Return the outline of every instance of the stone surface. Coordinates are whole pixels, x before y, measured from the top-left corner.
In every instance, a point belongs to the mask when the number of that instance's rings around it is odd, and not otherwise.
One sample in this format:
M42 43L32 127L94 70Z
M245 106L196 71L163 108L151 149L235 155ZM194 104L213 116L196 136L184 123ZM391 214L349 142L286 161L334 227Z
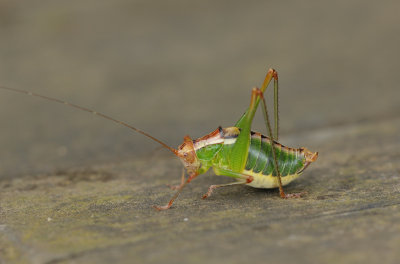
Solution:
M208 200L201 200L201 195L206 192L209 184L228 182L228 179L210 174L200 177L188 186L170 211L158 212L152 209L151 204L165 204L173 193L164 184L179 182L179 166L168 157L146 158L124 162L74 169L48 174L3 181L1 188L1 229L2 257L4 261L39 263L108 263L115 261L126 263L132 262L173 263L180 261L192 263L220 263L221 259L234 263L241 263L251 258L253 262L262 263L267 259L275 263L292 262L295 258L298 263L376 263L380 261L395 264L399 257L400 203L399 163L400 119L390 121L315 131L297 139L309 137L319 146L320 158L300 179L286 188L288 192L307 191L307 196L301 199L281 200L275 190L261 190L240 186L217 190ZM377 124L384 133L376 131Z
M305 146L320 153L318 160L307 169L301 177L286 188L288 192L307 191L305 198L285 200L279 198L276 190L261 190L240 186L219 189L207 200L200 199L210 184L225 183L231 180L208 173L189 184L170 210L159 213L150 207L166 203L173 194L164 184L178 184L181 171L181 164L165 151L158 151L152 142L107 121L70 109L28 97L1 91L0 116L0 263L219 263L224 260L230 263L341 263L397 263L400 256L400 122L399 55L397 51L400 40L397 1L379 3L362 1L326 3L237 2L213 1L198 3L183 1L164 2L124 1L49 1L42 5L24 1L0 1L0 79L2 85L28 89L74 102L104 112L140 127L175 147L187 133L197 138L220 126L232 125L248 105L251 87L260 84L268 66L276 67L280 74L282 144L290 146ZM259 115L253 126L260 131L265 131Z

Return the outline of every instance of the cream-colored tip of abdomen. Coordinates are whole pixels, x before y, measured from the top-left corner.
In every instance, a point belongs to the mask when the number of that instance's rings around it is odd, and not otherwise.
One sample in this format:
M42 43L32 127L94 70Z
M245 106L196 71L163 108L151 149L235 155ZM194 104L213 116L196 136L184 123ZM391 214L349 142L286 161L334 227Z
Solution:
M310 162L310 163L315 161L318 157L318 152L312 152L310 151L306 148L304 148L304 155L306 159L306 162Z

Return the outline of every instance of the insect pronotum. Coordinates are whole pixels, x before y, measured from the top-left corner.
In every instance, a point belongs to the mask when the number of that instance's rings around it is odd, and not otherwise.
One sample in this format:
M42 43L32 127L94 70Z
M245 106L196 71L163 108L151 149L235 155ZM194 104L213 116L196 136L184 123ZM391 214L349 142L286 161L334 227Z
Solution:
M216 175L222 175L234 178L235 182L218 185L211 185L203 196L203 199L209 197L216 188L240 184L247 185L257 188L279 188L280 198L299 198L303 193L286 194L282 188L298 177L318 156L318 152L312 152L305 148L290 148L278 143L279 127L278 104L278 73L273 69L269 69L267 73L261 88L252 88L250 106L234 126L225 128L219 127L209 134L194 140L188 136L184 136L184 141L176 150L160 140L143 131L124 122L113 118L109 116L75 104L24 90L0 86L1 89L26 94L62 104L91 113L127 127L157 142L170 151L180 159L184 166L180 185L170 187L176 191L168 203L163 206L153 206L158 210L169 209L184 187L199 175L204 173L212 167ZM273 78L274 82L274 135L272 131L264 97L264 92ZM268 136L251 131L251 125L260 101L262 102L262 108ZM185 178L185 168L187 176Z

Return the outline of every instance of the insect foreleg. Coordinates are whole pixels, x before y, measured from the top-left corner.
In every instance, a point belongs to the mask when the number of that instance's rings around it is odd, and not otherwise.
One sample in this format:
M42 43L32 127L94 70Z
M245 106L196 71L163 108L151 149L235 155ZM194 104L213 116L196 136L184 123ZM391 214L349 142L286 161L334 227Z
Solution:
M192 180L199 174L195 173L192 173L185 182L178 187L176 192L172 198L170 200L167 205L163 206L152 206L156 209L160 211L163 210L169 209L172 205L174 201L179 195L183 188Z
M185 182L185 169L183 168L182 167L181 183L178 185L171 185L167 184L167 186L171 188L172 190L176 190L180 188Z

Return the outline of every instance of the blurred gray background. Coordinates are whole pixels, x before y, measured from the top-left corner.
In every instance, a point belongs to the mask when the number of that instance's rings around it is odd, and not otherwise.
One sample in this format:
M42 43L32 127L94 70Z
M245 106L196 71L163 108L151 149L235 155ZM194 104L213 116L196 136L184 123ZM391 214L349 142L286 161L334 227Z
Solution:
M210 132L219 125L232 126L248 105L251 88L260 85L268 68L273 66L280 74L280 109L282 141L285 145L285 135L309 131L317 128L353 124L367 120L388 118L399 113L400 90L396 86L400 82L399 67L400 26L398 15L400 5L398 1L310 1L306 3L292 1L91 1L1 1L0 8L0 84L30 90L83 105L125 121L149 132L174 147L188 134L195 138ZM88 114L34 98L0 90L0 120L1 124L0 151L0 177L50 171L75 165L127 159L148 153L157 148L156 144L124 128ZM260 114L254 125L255 129L265 132ZM289 142L299 146L319 147L310 142Z
M0 90L0 263L132 263L133 259L140 263L221 263L222 259L230 263L307 263L398 263L400 243L400 103L400 54L400 1L100 1L96 0L62 1L0 1L0 85L29 90L75 103L115 117L144 130L174 147L181 143L184 135L188 134L195 138L205 135L219 126L232 126L248 106L252 87L261 85L269 67L278 69L280 80L281 143L293 147L304 146L321 154L299 180L284 188L288 192L308 192L302 199L280 200L276 190L263 190L242 186L218 189L212 197L203 201L201 196L210 184L229 183L229 179L208 174L198 178L186 188L170 210L159 213L150 207L155 204L164 205L173 194L165 185L178 183L181 166L175 158L152 141L119 125L81 111L28 96ZM253 124L253 129L265 133L262 116L259 112ZM272 111L270 88L267 94Z

